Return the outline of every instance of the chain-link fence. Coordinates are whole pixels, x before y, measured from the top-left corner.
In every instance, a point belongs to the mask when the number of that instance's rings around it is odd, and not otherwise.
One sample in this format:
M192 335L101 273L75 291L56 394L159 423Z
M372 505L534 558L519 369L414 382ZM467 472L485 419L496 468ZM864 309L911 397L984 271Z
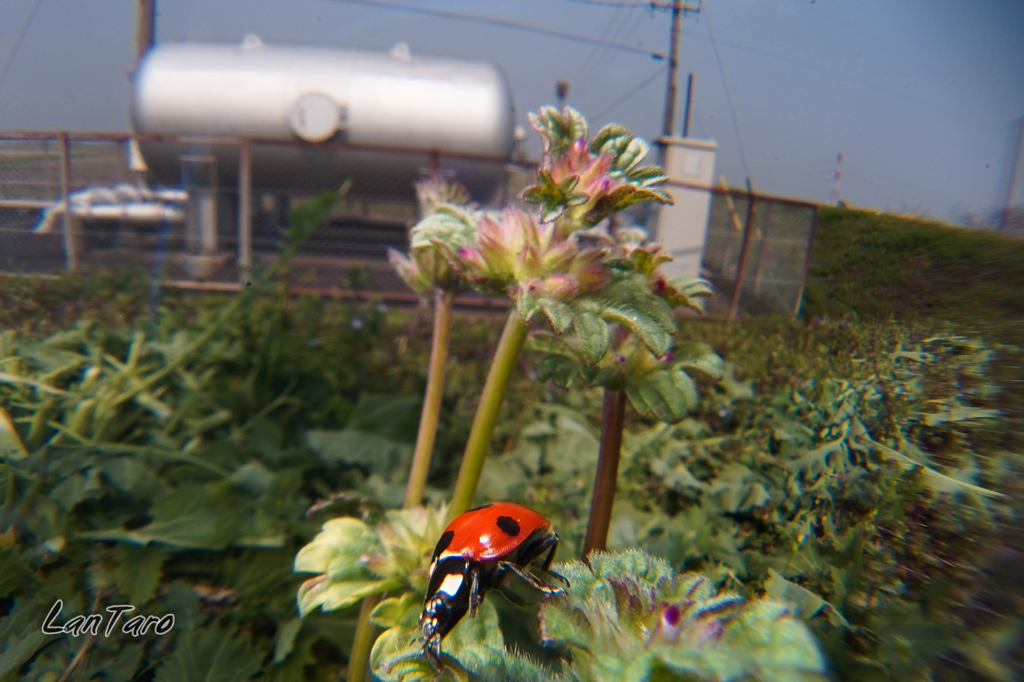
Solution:
M143 267L159 280L196 287L223 288L240 283L247 269L268 266L281 250L290 209L315 194L351 183L348 193L338 202L326 223L313 233L289 264L288 279L293 286L308 290L331 291L356 289L378 291L397 298L415 298L387 263L387 248L408 249L408 228L418 219L414 182L433 173L452 178L467 186L478 203L495 206L504 202L523 171L505 160L410 150L378 149L339 144L308 144L299 142L202 140L167 137L91 136L30 133L0 136L0 272L50 273L68 269Z
M714 285L716 295L709 308L709 312L731 316L776 314L794 315L799 312L817 219L817 204L745 193L737 190L714 189L712 197L709 222L704 246L703 269Z
M418 219L413 183L434 172L465 184L478 202L496 208L514 199L533 178L530 168L503 160L404 150L363 148L350 145L248 140L236 141L146 137L133 140L128 135L0 134L0 272L49 273L70 269L143 267L157 280L197 288L237 287L249 268L267 267L281 250L290 208L314 194L351 181L350 189L321 228L316 230L289 264L288 281L298 289L326 292L372 290L396 299L415 299L387 262L387 248L408 249L408 229ZM757 195L748 231L749 203L746 193L723 190L714 191L702 265L717 289L708 311L712 314L793 314L798 308L816 216L815 205Z

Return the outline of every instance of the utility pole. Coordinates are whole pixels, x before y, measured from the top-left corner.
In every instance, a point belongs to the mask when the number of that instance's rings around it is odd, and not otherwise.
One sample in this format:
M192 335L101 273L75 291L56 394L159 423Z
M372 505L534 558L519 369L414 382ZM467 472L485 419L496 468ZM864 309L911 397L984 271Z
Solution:
M1015 139L1015 151L1011 154L1010 169L1006 197L1003 208L999 216L999 231L1005 231L1013 210L1017 184L1024 169L1024 116L1011 123L1012 135Z
M672 23L670 39L670 46L668 80L666 95L665 112L662 135L668 137L672 135L677 95L677 80L680 18L682 13L683 0L673 0L672 7Z
M570 81L567 79L559 79L556 83L556 96L558 100L560 111L564 106L565 101L570 89Z
M679 51L681 18L690 12L696 13L700 12L700 5L688 5L682 0L672 0L671 5L666 4L652 3L652 8L659 9L672 9L672 21L670 39L669 66L664 119L663 124L662 135L669 138L673 133L675 112L677 96L677 83L679 60ZM664 158L664 146L662 146L661 155L663 164Z
M690 126L692 102L694 78L694 74L691 70L688 75L686 96L684 113L684 117L682 133L682 137L686 138L689 137L689 130Z
M136 27L136 66L155 43L155 32L156 0L137 0Z
M842 175L841 170L841 166L843 159L843 153L839 152L837 155L836 166L834 174L833 184L829 199L830 204L834 206L838 206L841 200L839 190L839 183Z

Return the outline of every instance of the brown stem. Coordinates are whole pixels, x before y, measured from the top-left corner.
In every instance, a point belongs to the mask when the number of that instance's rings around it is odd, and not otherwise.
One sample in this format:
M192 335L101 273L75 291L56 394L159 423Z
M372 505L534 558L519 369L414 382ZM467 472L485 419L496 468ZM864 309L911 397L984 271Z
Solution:
M417 439L405 495L404 507L408 509L420 505L423 497L438 426L444 387L452 320L452 308L453 294L439 289L435 291L435 312L432 344L428 372L428 378Z
M56 682L66 682L79 665L95 642L96 636L90 633L81 647L77 652L59 678ZM98 592L94 600L91 613L97 613L99 605L101 601L101 594Z
M604 550L606 546L616 487L623 434L626 399L625 390L606 388L603 407L601 442L592 502L583 551L584 561L593 550Z

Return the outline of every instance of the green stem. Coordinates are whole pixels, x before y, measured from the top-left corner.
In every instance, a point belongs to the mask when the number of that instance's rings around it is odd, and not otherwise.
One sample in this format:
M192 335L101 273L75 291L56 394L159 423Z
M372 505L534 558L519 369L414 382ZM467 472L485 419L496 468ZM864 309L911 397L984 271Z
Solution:
M510 313L492 361L470 432L449 510L449 520L467 511L472 505L501 406L504 400L511 375L526 339L528 327L514 308Z
M435 293L434 325L431 352L428 370L428 378L417 439L404 502L404 507L408 509L420 505L422 501L438 426L442 401L451 330L453 293L437 289Z
M624 425L625 408L627 399L624 390L605 389L603 408L601 442L591 508L583 550L584 561L593 550L604 550L606 546L616 488Z
M360 610L350 656L347 678L348 682L364 682L368 668L369 657L376 637L375 627L370 621L370 615L381 600L382 594L368 596L363 599Z

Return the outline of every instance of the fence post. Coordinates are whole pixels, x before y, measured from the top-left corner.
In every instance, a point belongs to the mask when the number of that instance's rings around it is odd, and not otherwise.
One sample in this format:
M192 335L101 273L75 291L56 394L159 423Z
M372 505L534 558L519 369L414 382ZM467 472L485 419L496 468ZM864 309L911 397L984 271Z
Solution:
M737 266L737 271L727 319L731 321L735 319L737 313L748 252L754 214L755 197L752 187L748 181L748 208L746 222L744 226L741 249Z
M764 215L764 228L758 230L758 236L759 240L758 249L758 257L755 271L754 290L754 295L760 295L762 282L763 271L768 250L767 246L771 217L775 202L769 202Z
M63 218L64 241L67 269L73 273L78 267L78 247L69 197L71 180L70 149L68 132L60 133L61 153L61 178L63 199L65 208Z
M240 284L246 285L251 283L252 253L252 221L251 140L243 137L239 142L239 159L238 214L239 218L238 229L238 259Z
M802 298L809 269L812 251L817 225L818 206L813 206L813 211L811 227L808 239L802 271L793 314L795 316L799 315L802 304Z

